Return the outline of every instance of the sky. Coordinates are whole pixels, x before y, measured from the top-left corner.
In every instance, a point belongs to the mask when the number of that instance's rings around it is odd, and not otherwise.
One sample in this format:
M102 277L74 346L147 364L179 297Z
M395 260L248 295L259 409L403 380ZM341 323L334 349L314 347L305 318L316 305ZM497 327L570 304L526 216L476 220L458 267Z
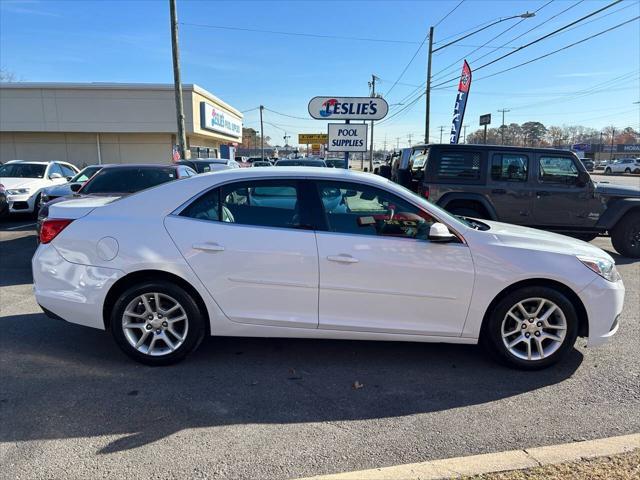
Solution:
M457 86L457 78L465 57L473 70L492 60L614 2L593 0L445 1L209 1L177 0L182 76L183 83L196 83L244 113L246 127L259 127L258 105L265 105L265 134L281 145L286 134L295 145L298 133L326 133L326 122L310 119L306 104L314 96L368 96L371 75L377 75L376 89L391 105L388 118L375 125L375 148L404 146L424 139L425 98L421 95L426 76L428 27L434 24L434 49L502 18L498 23L433 54L430 141L439 141L441 125L445 142L450 128ZM598 129L611 125L640 129L640 83L640 21L634 21L602 35L592 36L640 15L640 0L625 0L599 14L474 73L464 121L470 132L477 129L480 114L491 113L494 128L502 124L500 109L507 109L505 123L535 121L550 125L582 125ZM168 0L114 1L0 0L0 67L26 82L116 82L173 83ZM591 36L588 41L504 73L498 73ZM536 12L533 18L506 19L527 12Z

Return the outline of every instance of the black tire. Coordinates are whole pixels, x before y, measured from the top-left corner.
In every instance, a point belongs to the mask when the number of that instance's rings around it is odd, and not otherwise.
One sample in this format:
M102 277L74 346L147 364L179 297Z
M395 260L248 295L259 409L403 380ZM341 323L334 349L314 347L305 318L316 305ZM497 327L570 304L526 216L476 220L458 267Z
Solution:
M38 217L38 213L40 209L41 205L41 193L39 193L35 199L34 204L34 209L31 215L33 219L34 218L37 219Z
M604 174L607 175L611 174L612 172L611 168L607 167L608 168L605 168Z
M626 168L624 172L625 174L629 174L631 173L631 169L630 168Z
M637 169L634 169L633 173L636 174L640 174L640 168L635 168Z
M561 292L553 288L541 286L533 286L519 289L507 295L494 306L492 311L488 312L488 316L483 327L480 340L481 345L498 361L510 367L525 370L536 370L548 367L558 362L573 348L578 332L578 318L574 307L570 300ZM566 323L565 336L557 349L544 358L528 360L520 358L509 351L502 338L502 323L511 309L520 302L535 298L541 298L554 303L564 315ZM535 349L536 342L532 342L532 349ZM529 337L530 342L536 338ZM548 333L555 331L549 330Z
M615 250L620 254L626 257L633 258L640 258L640 211L629 212L616 224L611 233L612 244Z
M488 217L479 211L471 207L454 207L447 210L452 214L461 216L466 217L481 219L485 219Z
M174 284L160 279L159 281L149 281L130 287L121 294L114 304L109 316L111 332L116 342L123 352L135 360L151 366L169 365L181 361L187 355L198 347L205 335L205 321L196 302L188 292ZM173 351L156 356L149 355L138 350L131 344L126 335L123 326L123 317L126 307L139 296L152 293L158 293L174 299L182 307L187 318L186 334L182 343ZM159 338L165 346L168 350L168 344ZM149 297L152 306L156 302ZM147 335L154 335L154 331L150 331ZM172 341L176 341L176 337L171 336ZM164 327L157 327L159 332Z

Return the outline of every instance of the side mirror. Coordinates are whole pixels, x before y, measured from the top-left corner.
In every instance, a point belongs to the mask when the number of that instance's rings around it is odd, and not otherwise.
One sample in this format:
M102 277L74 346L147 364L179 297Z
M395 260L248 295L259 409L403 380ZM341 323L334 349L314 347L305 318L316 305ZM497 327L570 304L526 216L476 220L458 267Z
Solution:
M589 180L591 180L591 175L590 177L589 172L585 172L581 171L579 172L578 173L578 180L576 183L579 187L583 187L589 183Z
M441 223L436 222L431 225L429 232L428 239L432 242L436 242L443 243L450 242L457 238L457 237L450 232L447 226Z
M78 183L74 183L70 185L70 188L73 193L78 192L82 186L82 184Z
M59 173L55 172L48 177L53 180L54 179L59 179L64 177Z

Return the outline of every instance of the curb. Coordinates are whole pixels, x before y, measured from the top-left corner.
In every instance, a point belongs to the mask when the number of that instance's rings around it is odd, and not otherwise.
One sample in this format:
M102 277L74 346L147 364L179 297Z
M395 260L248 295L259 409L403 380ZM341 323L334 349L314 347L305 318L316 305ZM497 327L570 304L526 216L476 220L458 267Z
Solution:
M398 479L437 480L484 474L512 470L519 470L542 466L624 453L640 448L640 434L626 435L595 440L569 443L557 445L463 457L453 458L358 471L310 477L301 480L394 480Z

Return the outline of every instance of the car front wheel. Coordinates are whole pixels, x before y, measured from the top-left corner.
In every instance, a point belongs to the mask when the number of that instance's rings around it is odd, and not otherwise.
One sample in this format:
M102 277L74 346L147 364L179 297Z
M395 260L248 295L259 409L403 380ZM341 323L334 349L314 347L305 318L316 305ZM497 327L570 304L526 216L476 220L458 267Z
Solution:
M640 212L629 212L616 224L611 233L612 244L616 251L625 257L636 258L640 258Z
M481 343L499 361L511 367L526 370L534 370L544 368L556 363L573 348L577 336L578 320L574 306L564 294L552 288L540 286L523 288L506 295L490 312L481 337Z
M203 319L196 302L189 293L172 283L161 281L152 281L131 287L122 293L115 303L110 316L110 326L113 337L120 348L133 359L149 365L166 365L178 362L197 347L203 339L205 331Z
M626 174L630 174L631 173L631 169L630 168L626 168L625 171Z
M605 175L608 175L612 173L612 172L611 168L609 168L607 167L604 172Z

